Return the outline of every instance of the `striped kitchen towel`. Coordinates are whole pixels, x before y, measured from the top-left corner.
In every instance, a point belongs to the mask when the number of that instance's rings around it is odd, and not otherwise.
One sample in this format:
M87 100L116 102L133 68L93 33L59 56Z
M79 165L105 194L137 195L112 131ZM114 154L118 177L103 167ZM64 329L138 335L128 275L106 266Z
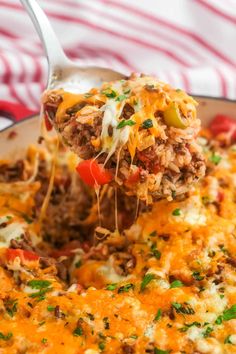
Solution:
M85 64L108 66L127 74L133 71L148 73L194 94L229 97L227 98L236 99L236 0L217 1L213 0L58 0L39 0L40 4L46 12L67 54L73 59ZM40 96L46 84L47 70L47 64L40 41L34 28L19 0L0 0L0 73L1 77L0 86L0 99L21 103L31 109L37 110L39 106Z

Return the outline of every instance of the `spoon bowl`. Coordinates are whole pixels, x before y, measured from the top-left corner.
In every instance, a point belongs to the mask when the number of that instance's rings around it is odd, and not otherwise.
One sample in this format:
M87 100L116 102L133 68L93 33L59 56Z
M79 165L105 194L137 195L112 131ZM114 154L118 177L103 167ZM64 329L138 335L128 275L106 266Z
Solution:
M63 88L67 91L78 93L86 92L94 87L100 87L103 82L117 80L125 78L123 74L108 68L91 66L84 66L77 64L69 59L64 52L58 39L45 13L38 4L36 0L20 0L29 15L36 29L43 44L47 58L49 67L48 74L47 90Z

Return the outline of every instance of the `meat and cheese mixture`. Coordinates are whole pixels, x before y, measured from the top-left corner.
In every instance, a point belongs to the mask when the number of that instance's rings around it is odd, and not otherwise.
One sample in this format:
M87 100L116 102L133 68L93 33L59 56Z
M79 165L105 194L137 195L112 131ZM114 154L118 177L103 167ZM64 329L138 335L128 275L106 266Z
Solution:
M109 185L102 186L99 195L99 206L93 189L83 184L74 170L75 160L73 155L60 148L55 162L52 157L55 149L53 142L45 142L39 147L30 146L24 159L17 161L1 160L0 171L0 354L36 353L98 354L103 353L132 354L203 353L236 353L236 168L235 123L225 117L228 123L221 124L223 118L214 122L209 130L204 130L198 140L203 149L207 165L207 176L187 193L186 199L162 200L154 203L153 207L141 206L139 217L135 220L137 210L135 201L122 194L118 195L117 212L119 230L111 231L115 216L113 187ZM47 209L43 211L42 207L49 182L53 160L56 165L53 188Z
M43 98L44 112L48 128L52 123L63 139L64 143L72 149L82 160L78 165L77 169L82 179L89 185L103 185L111 182L121 187L130 195L134 195L148 203L161 198L172 200L173 196L183 196L198 179L204 176L205 166L201 148L195 139L200 127L200 121L196 116L196 102L182 90L176 89L152 77L132 75L129 79L105 83L100 89L93 89L85 94L75 94L60 90L53 90L45 93Z

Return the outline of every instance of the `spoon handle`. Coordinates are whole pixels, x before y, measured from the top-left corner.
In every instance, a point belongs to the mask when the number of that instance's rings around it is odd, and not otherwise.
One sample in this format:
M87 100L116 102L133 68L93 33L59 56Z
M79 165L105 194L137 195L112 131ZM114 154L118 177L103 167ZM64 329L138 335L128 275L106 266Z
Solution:
M48 84L55 79L60 72L60 70L69 65L69 60L66 56L58 39L46 15L39 5L36 0L21 0L22 5L23 5L30 17L33 23L44 46L44 48L48 61L49 65L49 69Z

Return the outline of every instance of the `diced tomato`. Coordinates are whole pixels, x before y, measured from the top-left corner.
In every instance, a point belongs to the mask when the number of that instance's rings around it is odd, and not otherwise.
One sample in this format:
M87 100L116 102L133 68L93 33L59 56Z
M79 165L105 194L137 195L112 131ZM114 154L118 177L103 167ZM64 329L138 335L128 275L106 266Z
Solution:
M137 183L140 179L140 174L141 168L137 168L137 170L129 176L126 182L128 184L133 184Z
M44 117L45 123L45 124L47 131L51 131L53 127L50 121L46 112L45 113Z
M112 175L109 171L105 169L94 160L90 159L91 160L86 160L81 162L77 165L76 169L81 178L86 184L90 186L103 185L108 183L113 179Z
M216 136L221 133L230 133L233 135L231 136L232 140L235 140L236 138L236 120L228 116L220 114L219 114L215 116L215 117L212 121L209 126L209 128L213 135Z
M39 256L33 252L20 249L7 249L6 254L8 262L9 261L14 261L16 257L19 257L22 262L27 261L35 261L39 259Z

